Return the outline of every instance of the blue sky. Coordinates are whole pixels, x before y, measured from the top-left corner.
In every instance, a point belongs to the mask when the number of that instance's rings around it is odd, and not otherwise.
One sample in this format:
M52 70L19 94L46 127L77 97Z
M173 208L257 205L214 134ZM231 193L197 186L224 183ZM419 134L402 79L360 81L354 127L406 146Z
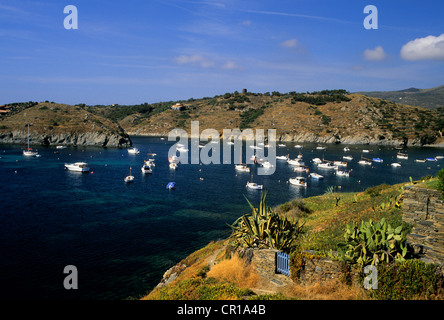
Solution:
M410 1L276 0L270 1L254 0L133 0L123 1L1 0L0 5L0 104L23 101L52 101L70 104L132 104L204 97L247 89L252 92L291 91L301 92L328 89L346 89L350 91L397 90L411 87L426 88L444 85L444 1ZM65 5L75 5L78 11L78 29L65 30L63 22L66 16L63 12ZM378 10L378 29L367 30L362 23L368 14L363 12L366 5L374 5Z

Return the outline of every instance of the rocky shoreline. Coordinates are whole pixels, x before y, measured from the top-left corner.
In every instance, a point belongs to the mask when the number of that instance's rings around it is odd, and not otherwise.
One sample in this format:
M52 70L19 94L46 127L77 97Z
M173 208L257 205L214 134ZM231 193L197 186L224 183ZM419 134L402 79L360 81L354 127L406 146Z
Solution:
M29 140L30 145L41 145L48 146L53 145L76 146L86 146L109 147L128 147L132 146L132 142L129 136L125 137L117 134L111 134L95 132L86 132L82 133L68 133L52 134L30 133ZM21 144L26 143L28 135L26 131L14 130L15 131L4 133L0 133L0 144Z
M421 146L444 148L444 140L440 140L433 144L422 144L420 139L394 139L389 137L384 139L380 139L379 136L373 136L366 133L363 133L352 136L336 137L338 136L330 135L320 136L314 133L301 133L296 135L286 134L281 134L276 137L277 142L311 143L328 144L359 145L368 145L391 146L423 147ZM129 135L152 137L168 137L169 132L144 133L138 132L130 132ZM193 136L189 135L190 139Z

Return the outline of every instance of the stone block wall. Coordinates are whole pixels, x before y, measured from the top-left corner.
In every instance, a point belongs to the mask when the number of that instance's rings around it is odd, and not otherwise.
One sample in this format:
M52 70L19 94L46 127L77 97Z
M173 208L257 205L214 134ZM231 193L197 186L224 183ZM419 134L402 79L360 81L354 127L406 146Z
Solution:
M413 225L412 231L407 237L407 242L414 248L415 252L421 260L428 263L444 264L444 201L440 199L442 193L436 190L427 189L419 186L411 186L406 189L403 195L403 221Z

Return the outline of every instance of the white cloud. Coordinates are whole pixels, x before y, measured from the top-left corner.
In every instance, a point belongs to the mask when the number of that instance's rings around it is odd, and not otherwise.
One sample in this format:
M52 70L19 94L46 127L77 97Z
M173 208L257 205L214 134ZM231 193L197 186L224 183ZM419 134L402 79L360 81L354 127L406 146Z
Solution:
M231 60L227 61L226 62L221 68L224 69L231 70L235 69L239 69L240 67L233 61L229 61Z
M381 46L378 46L373 49L366 49L364 52L364 59L370 61L380 61L385 59L387 55L386 54L384 50Z
M280 46L288 48L293 48L298 46L299 45L299 41L296 39L291 39L284 41L280 43Z
M194 54L192 55L182 55L178 57L174 58L174 61L179 64L185 64L198 65L203 68L207 68L213 66L214 62L198 54Z
M437 37L431 35L423 38L418 38L409 42L402 47L401 52L401 57L405 60L444 60L444 33Z

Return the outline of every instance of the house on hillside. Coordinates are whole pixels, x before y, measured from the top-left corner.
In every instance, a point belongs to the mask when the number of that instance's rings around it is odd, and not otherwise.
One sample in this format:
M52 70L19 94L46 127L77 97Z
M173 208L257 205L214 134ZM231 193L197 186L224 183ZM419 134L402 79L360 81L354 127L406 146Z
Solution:
M185 105L184 107L181 103L177 103L171 107L173 110L180 111L185 110Z

